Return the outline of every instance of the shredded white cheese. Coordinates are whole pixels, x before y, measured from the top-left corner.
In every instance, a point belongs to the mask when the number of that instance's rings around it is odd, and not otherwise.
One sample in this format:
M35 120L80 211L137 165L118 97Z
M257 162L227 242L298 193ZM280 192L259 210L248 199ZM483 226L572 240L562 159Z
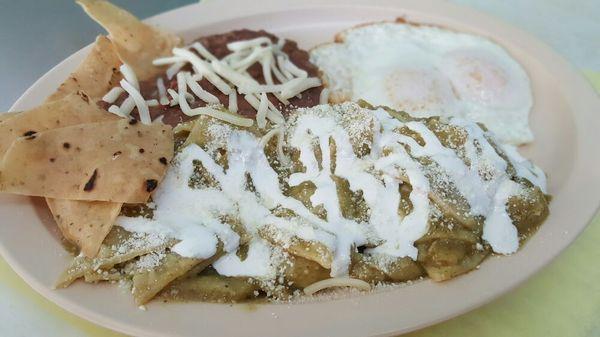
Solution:
M157 80L157 89L159 96L159 101L161 105L165 105L169 104L169 101L166 94L166 90L163 79L160 76Z
M319 101L320 104L326 104L329 102L330 90L327 88L323 88L320 94Z
M212 94L204 90L189 73L185 72L185 78L186 82L192 92L200 99L205 102L209 104L219 104L220 102L218 98Z
M266 116L267 118L268 104L268 100L267 95L266 93L262 93L257 111L256 120L257 120L257 124L259 128L264 128L266 125L267 121Z
M270 39L267 37L259 37L250 40L246 40L228 43L227 48L232 51L238 51L243 49L250 48L258 46L260 46L263 44L268 45L272 43Z
M139 85L137 77L135 73L131 67L124 63L120 66L120 70L123 75L125 80L131 84L135 89L139 90Z
M194 42L191 47L195 49L201 56L208 60L212 61L218 59L211 53L199 42Z
M229 99L228 106L228 110L231 112L236 113L238 112L237 97L237 93L238 92L234 91L233 92L229 94L228 101Z
M353 278L341 277L336 278L331 278L319 281L312 284L303 289L306 295L312 295L320 291L328 288L339 287L350 287L365 291L369 291L371 288L370 284L362 280Z
M119 87L113 87L108 93L103 96L102 100L107 103L114 103L124 91L123 88Z
M127 81L124 79L120 81L121 87L128 93L133 100L138 110L140 121L144 124L151 124L151 119L149 111L148 106L145 99L143 98L138 89L137 89Z

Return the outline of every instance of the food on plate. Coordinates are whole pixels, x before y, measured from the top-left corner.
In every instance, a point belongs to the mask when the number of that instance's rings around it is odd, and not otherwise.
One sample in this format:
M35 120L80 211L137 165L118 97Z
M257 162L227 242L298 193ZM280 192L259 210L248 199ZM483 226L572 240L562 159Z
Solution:
M496 143L487 131L475 123L458 118L443 121L440 117L418 118L392 110L351 103L323 105L295 110L285 124L264 129L234 125L210 116L203 115L176 128L176 137L182 139L165 178L146 205L127 205L116 220L115 238L95 259L77 257L59 282L65 286L80 276L89 281L108 280L129 280L133 285L133 296L139 305L156 296L163 298L235 301L258 298L287 299L303 291L311 293L327 287L345 285L367 289L376 284L412 280L426 275L437 281L443 281L474 269L489 253L508 254L516 252L521 242L540 225L548 213L544 173L503 145Z
M79 66L60 86L57 91L48 97L46 101L54 101L78 92L84 92L94 102L103 96L106 92L117 84L122 78L121 74L118 70L121 62L111 41L105 36L98 36L90 52L85 59Z
M155 28L141 22L130 13L114 5L107 1L91 0L77 0L88 15L102 26L109 34L109 38L115 51L121 62L126 64L131 67L134 73L142 80L151 77L160 72L159 68L153 66L152 62L155 58L169 54L173 48L181 45L182 39L175 35Z
M118 119L104 122L81 124L32 133L14 140L4 155L0 179L0 191L11 193L62 199L138 203L146 202L166 171L166 164L173 156L173 139L171 127L162 124L142 125L135 120Z
M170 56L155 60L154 64L169 66L158 76L139 83L141 96L154 97L163 103L149 107L150 119L162 118L162 122L173 126L191 119L195 116L184 113L173 96L177 90L177 73L189 75L198 67L208 67L212 69L208 75L196 75L198 87L192 83L189 87L190 95L188 104L191 109L209 106L222 105L242 116L254 118L257 114L262 95L257 91L265 91L267 102L269 109L279 111L285 116L291 107L307 107L319 104L322 87L318 78L318 70L309 60L308 52L300 49L294 41L280 39L264 30L258 31L244 29L211 35L199 38L186 47L193 52L187 54L185 49L178 49L173 51L181 56ZM248 76L246 86L242 86L241 90L231 91L238 85L231 86L219 78L226 80L234 70ZM105 98L104 105L107 109L125 108L125 95ZM291 88L296 94L300 88L302 95L291 95L287 92L285 97L275 91L278 84L290 81L295 80L288 85L295 85L298 89ZM254 86L257 82L270 87L247 89L248 85ZM219 61L224 64L214 68L211 63ZM245 40L246 48L239 44L234 44ZM258 92L245 92L249 89L253 89ZM135 110L132 115L140 118ZM233 51L227 47L233 43ZM308 86L305 90L302 86Z
M109 37L98 37L88 56L69 78L40 107L0 118L0 192L44 197L64 238L77 246L79 253L59 278L56 286L63 289L79 279L89 283L120 282L130 286L135 303L142 305L154 299L236 302L260 299L288 300L340 286L368 290L378 285L410 281L427 276L436 281L444 281L475 269L489 254L513 254L549 215L545 173L478 123L443 110L447 105L431 106L425 117L421 111L409 113L363 101L332 104L326 102L358 98L343 96L327 73L324 79L329 89L324 91L317 69L297 44L264 31L238 30L202 37L185 46L179 37L142 23L132 15L104 0L79 0L87 13L109 31ZM382 68L389 65L382 56Z
M311 61L318 66L330 94L330 102L363 99L373 104L384 105L422 117L435 115L464 117L484 124L503 142L517 145L533 141L533 135L529 126L528 118L533 102L529 79L523 68L499 45L484 37L432 26L414 24L404 21L360 25L337 34L334 42L320 45L311 50Z

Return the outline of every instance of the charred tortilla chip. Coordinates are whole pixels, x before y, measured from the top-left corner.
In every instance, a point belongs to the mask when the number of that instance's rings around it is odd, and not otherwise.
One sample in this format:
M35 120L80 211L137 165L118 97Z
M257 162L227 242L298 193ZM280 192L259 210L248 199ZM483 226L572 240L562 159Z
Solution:
M33 109L19 113L0 123L0 159L15 139L21 137L34 137L37 133L52 129L87 123L115 120L119 117L97 107L95 103L90 100L86 93L80 91L76 93L68 95L56 101L45 103Z
M56 222L64 237L78 246L83 254L88 257L93 257L97 254L104 239L111 229L115 219L119 214L122 204L106 202L65 200L48 198L46 200Z
M133 203L144 203L162 178L167 168L159 159L164 157L170 160L173 155L173 139L171 127L163 124L142 125L133 120L120 119L113 121L76 125L59 129L50 130L18 138L7 151L0 167L0 191L18 194L60 199Z
M47 98L47 102L57 100L79 91L84 91L94 103L97 101L113 87L117 85L122 77L119 68L121 61L111 41L106 36L98 36L91 51L82 63L78 67L60 86L56 92Z
M169 55L173 47L179 46L182 42L181 38L173 34L161 31L156 28L143 23L130 13L106 1L96 0L78 0L78 2L89 16L105 28L119 55L122 61L132 67L134 71L140 80L144 80L152 77L158 73L164 70L152 65L152 61L156 58Z
M33 109L19 113L0 123L0 158L2 158L10 145L19 137L33 137L39 132L79 124L115 120L119 118L99 108L83 91L77 91L52 102L45 103ZM121 207L120 203L93 202L89 204L85 202L54 199L47 199L48 204L64 237L78 246L86 256L93 256L104 238L110 229Z
M79 246L83 254L87 256L95 256L99 246L110 229L121 207L121 203L75 201L56 199L46 199L49 206L64 237ZM56 92L47 98L46 102L62 100L78 92L85 92L93 106L107 92L113 87L117 85L122 76L118 69L122 63L111 41L106 36L98 36L91 51L84 60L77 68L60 86ZM92 121L81 120L78 122L98 122L106 119L100 118ZM64 125L54 125L48 129L62 127L70 124L61 123ZM76 119L77 103L73 107L74 116ZM86 110L79 109L80 114ZM110 115L106 111L104 115Z

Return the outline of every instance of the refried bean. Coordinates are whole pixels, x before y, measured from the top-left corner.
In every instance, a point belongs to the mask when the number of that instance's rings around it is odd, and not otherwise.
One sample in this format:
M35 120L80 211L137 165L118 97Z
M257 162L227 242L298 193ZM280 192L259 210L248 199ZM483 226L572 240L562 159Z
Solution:
M212 54L220 59L231 53L227 47L227 43L243 40L248 40L260 37L269 37L275 44L279 38L263 30L258 31L243 29L220 34L203 37L196 40L206 47ZM267 95L269 99L286 116L290 110L299 107L311 107L319 104L319 97L323 86L307 89L298 96L289 99L290 104L286 106L271 94ZM306 71L309 77L318 77L318 68L310 62L308 52L299 48L296 42L287 39L282 49L296 66ZM153 119L163 114L163 123L173 126L193 118L182 113L178 106L159 105L155 107L150 107L150 113ZM158 94L156 84L157 77L140 83L140 89L142 94L146 99L157 98ZM199 83L202 88L219 98L220 102L227 108L229 100L228 96L223 94L213 85L204 78ZM239 115L254 118L256 114L255 109L244 99L243 95L238 94L237 101ZM265 82L260 64L254 64L246 71L261 84ZM177 82L175 78L168 80L165 75L161 75L166 87L177 90ZM194 103L189 104L193 108L207 105L197 98ZM138 120L139 118L136 108L130 115ZM110 104L100 102L101 106L106 109ZM125 97L121 97L115 104L120 105ZM191 64L181 69L191 71ZM280 83L274 78L275 83Z

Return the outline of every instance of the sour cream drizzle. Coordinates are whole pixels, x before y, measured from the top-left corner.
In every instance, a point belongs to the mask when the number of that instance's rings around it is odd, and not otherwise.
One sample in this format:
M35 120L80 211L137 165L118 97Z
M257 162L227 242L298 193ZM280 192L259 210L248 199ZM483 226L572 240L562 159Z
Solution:
M486 216L483 237L496 253L509 254L518 249L518 234L506 210L507 199L521 191L520 185L510 179L506 172L508 163L499 155L486 138L486 134L474 123L456 119L449 122L465 130L467 137L463 160L455 151L443 146L433 132L420 121L400 122L381 109L374 111L363 109L352 103L332 106L325 105L299 110L287 123L287 146L299 151L299 160L305 170L291 174L288 182L291 187L310 181L316 188L310 199L313 206L322 205L327 214L325 221L317 216L298 200L285 195L281 188L278 175L270 165L263 148L265 143L249 132L224 125L209 127L207 132L218 132L212 145L206 150L195 144L188 145L177 156L164 181L153 196L156 206L153 219L120 217L116 221L127 230L135 232L156 232L181 241L172 249L184 257L208 258L216 252L218 240L224 244L225 255L212 265L223 275L274 278L279 261L272 246L260 237L258 230L268 225L283 231L289 239L293 237L321 243L332 253L331 277L347 275L352 247L368 244L376 247L366 250L366 254L416 258L418 252L413 242L427 233L431 207L428 195L432 190L425 169L416 158L427 157L440 165L469 204L472 213ZM370 211L368 221L363 223L343 217L333 175L349 180L351 191L361 192ZM238 218L250 237L247 258L242 261L236 254L241 238L219 219L223 215L230 215ZM220 187L195 189L187 185L194 171L194 161L199 161ZM505 152L519 176L538 176L540 169L509 152ZM409 197L413 207L407 216L399 216L400 186L407 177L412 187ZM368 155L359 156L355 153L356 143L362 133L372 135L368 143L371 150ZM224 169L214 160L217 147L227 147L228 169ZM424 141L423 145L397 131L402 127L418 132ZM291 210L296 216L285 218L274 216L272 210L278 207ZM247 188L247 175L251 178L255 193ZM335 143L335 156L331 153L330 142ZM539 179L531 183L541 183L544 190L546 183ZM320 150L320 162L315 151Z

